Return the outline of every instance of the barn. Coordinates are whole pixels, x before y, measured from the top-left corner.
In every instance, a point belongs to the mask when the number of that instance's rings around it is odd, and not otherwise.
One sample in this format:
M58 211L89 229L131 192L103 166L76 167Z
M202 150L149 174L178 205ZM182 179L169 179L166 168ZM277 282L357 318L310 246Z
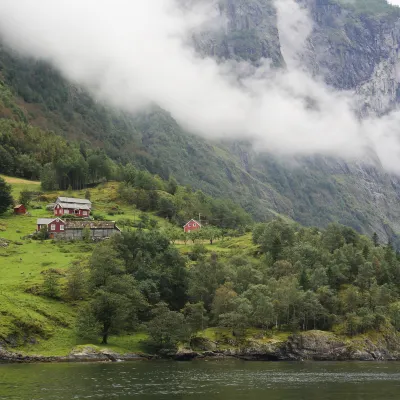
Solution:
M21 215L26 214L27 211L25 206L23 204L19 204L14 207L14 214L19 214Z
M83 238L83 232L85 228L89 228L90 236L93 240L110 237L115 233L120 233L121 231L114 221L64 221L59 218L39 218L37 221L37 232L45 226L47 227L50 239L79 240Z
M192 231L198 230L202 228L202 227L201 223L193 219L192 219L186 223L183 228L185 233L189 233Z
M74 215L78 217L89 217L91 212L92 204L89 200L85 199L74 198L64 197L58 197L55 203L54 208L54 216L70 215Z

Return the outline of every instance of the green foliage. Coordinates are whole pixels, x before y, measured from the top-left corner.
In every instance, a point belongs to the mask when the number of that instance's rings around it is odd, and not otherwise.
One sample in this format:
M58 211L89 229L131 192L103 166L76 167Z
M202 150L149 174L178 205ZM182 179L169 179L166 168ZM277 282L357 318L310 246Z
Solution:
M11 186L6 183L5 180L0 177L0 215L6 212L13 204L13 199L11 195Z
M33 196L33 192L30 191L26 189L25 189L20 192L19 199L18 198L19 203L25 205L25 207L27 207L29 206Z
M55 298L53 299L59 298L60 294L60 276L56 273L54 271L48 270L50 271L46 271L44 278L43 287L43 294L48 297L51 298Z
M98 245L98 251L94 252L90 261L90 269L89 284L91 299L88 305L82 310L78 319L78 325L81 336L92 334L97 328L97 335L102 337L102 343L107 344L110 333L118 333L127 329L132 330L137 320L137 315L139 311L144 304L144 300L137 287L137 284L131 275L126 274L123 264L118 258L110 243L106 242Z
M82 231L82 240L85 242L90 242L91 236L91 231L89 227L87 226L86 225Z
M67 282L66 291L68 299L75 301L76 300L80 300L86 297L87 291L87 274L85 268L79 263L74 263L69 267L67 275Z
M152 319L147 325L147 329L151 341L154 346L158 348L172 349L176 349L178 343L187 340L189 336L187 327L185 323L185 318L183 314L175 311L170 311L165 303L160 303L152 310Z

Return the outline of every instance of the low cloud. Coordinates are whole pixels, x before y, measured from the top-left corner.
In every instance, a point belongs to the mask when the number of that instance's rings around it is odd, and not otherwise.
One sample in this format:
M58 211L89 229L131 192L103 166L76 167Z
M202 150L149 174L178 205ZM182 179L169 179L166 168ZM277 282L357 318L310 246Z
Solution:
M47 60L62 72L67 79L84 86L97 98L132 112L140 111L154 103L168 111L184 127L192 132L214 139L248 139L254 143L255 148L283 154L325 154L359 158L371 151L375 152L384 166L391 171L400 172L397 162L400 151L397 128L400 117L395 113L385 118L360 122L355 114L352 94L335 91L320 80L312 78L302 67L298 52L311 30L310 22L305 11L299 8L293 0L276 0L283 51L288 67L285 71L270 70L268 59L257 69L245 63L217 63L213 58L201 58L189 44L191 35L200 29L221 29L219 13L214 1L174 0L71 0L67 2L57 2L53 0L1 0L0 5L0 33L9 45L27 55Z

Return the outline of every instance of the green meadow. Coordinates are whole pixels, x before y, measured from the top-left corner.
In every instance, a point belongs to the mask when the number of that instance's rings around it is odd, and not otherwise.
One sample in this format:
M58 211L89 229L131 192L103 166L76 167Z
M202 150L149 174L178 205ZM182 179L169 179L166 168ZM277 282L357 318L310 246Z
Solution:
M48 299L40 294L45 271L51 269L57 271L63 284L68 267L75 261L85 262L90 256L95 245L82 242L44 241L36 241L26 237L35 231L37 218L52 217L52 212L46 210L46 205L61 195L73 197L84 197L86 191L46 193L42 201L33 200L29 206L27 215L14 215L11 211L0 217L0 238L7 242L7 247L0 247L0 339L25 354L57 355L67 355L74 347L88 344L101 347L98 343L84 343L78 340L75 333L75 319L79 304ZM110 182L90 190L93 212L103 218L117 221L121 219L137 221L144 213L117 201L117 183ZM208 252L217 252L221 258L231 253L256 250L251 242L250 233L242 237L224 239L211 245L207 242L203 242ZM146 334L136 334L128 336L111 337L107 348L123 353L145 351L142 341L146 338ZM17 200L21 190L40 191L40 183L2 176L12 187L13 197ZM171 225L163 219L147 212L149 217L157 220L159 229L166 229ZM182 254L190 253L193 243L188 242L184 244L175 244ZM25 341L29 337L31 341Z

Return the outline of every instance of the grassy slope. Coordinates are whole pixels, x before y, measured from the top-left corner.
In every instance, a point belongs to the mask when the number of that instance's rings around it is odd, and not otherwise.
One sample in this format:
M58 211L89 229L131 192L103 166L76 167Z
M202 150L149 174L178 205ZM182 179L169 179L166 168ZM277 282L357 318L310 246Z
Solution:
M78 304L52 300L32 293L43 281L42 271L53 267L62 274L74 260L89 258L94 245L79 242L75 243L55 243L51 241L41 242L21 239L34 230L37 217L51 216L42 203L42 209L29 209L30 216L15 216L10 213L0 217L0 237L11 241L7 248L0 247L0 339L9 338L17 350L25 354L56 355L67 355L73 348L78 349L82 346L89 345L100 350L105 347L97 343L86 343L77 339L74 329L74 323ZM244 253L253 254L256 249L251 241L251 233L238 238L227 239L210 245L205 243L207 250L218 253L221 260L229 254ZM146 352L144 341L146 334L138 333L132 335L112 337L107 348L120 353ZM109 183L91 190L91 197L97 212L105 215L111 204L116 204L116 183ZM263 336L261 331L256 329L248 329L246 338L261 345L287 341L289 333L281 332ZM232 337L230 330L221 328L209 328L199 335L214 341ZM23 188L39 189L39 183L4 177L12 186L14 196L16 197ZM123 218L137 219L141 213L123 204L117 204L124 213ZM379 339L374 338L373 333L351 340L356 345L366 338L374 342ZM189 252L192 244L177 244L178 249L184 254ZM36 338L33 342L23 344L24 338ZM165 227L167 223L159 218L159 227ZM84 196L83 192L69 193L74 196ZM55 197L62 192L49 194L49 198ZM232 346L220 344L221 350Z
M42 242L21 239L34 231L37 217L51 217L52 214L45 210L44 202L41 209L28 208L30 216L14 216L11 212L0 217L0 237L11 241L8 247L0 249L0 338L17 337L21 340L25 334L38 337L39 344L26 345L20 348L30 353L51 354L58 355L67 354L78 342L74 334L74 323L76 312L76 305L48 299L28 293L43 282L42 271L51 268L58 269L62 274L73 261L89 257L94 245L79 243L54 243L50 241ZM94 204L95 212L104 215L109 219L115 218L107 216L107 210L115 201L115 194L116 184L111 183L91 190L91 197ZM112 338L113 345L107 347L122 352L138 350L138 342L140 334L133 337L119 338ZM18 198L19 192L24 189L35 190L40 188L40 183L21 180L16 178L4 177L12 186L13 197ZM141 213L131 207L119 205L120 209L124 214L119 217L128 219L137 219ZM84 196L84 192L72 192L71 196ZM62 192L48 194L48 198L55 198ZM160 227L166 224L163 219L158 219Z
M41 209L28 208L29 216L15 216L11 212L0 217L0 237L10 241L9 246L0 250L0 338L8 338L17 345L18 350L28 354L59 355L68 354L75 346L85 344L76 339L74 325L77 305L49 299L30 293L43 283L42 271L51 268L56 269L62 274L74 260L88 259L94 246L80 242L75 243L46 241L42 242L22 239L34 231L37 217L52 217L51 213L45 210L45 203L35 203L31 205L42 205ZM138 219L141 212L116 201L116 192L117 184L112 182L90 190L95 213L103 215L109 219ZM222 257L230 252L252 250L251 238L249 234L240 238L228 239L212 245L206 244L207 250L219 253ZM144 338L145 334L137 334L130 336L112 337L107 347L122 353L145 350L140 341ZM40 190L40 183L2 176L11 184L13 196L17 199L21 189ZM49 201L62 194L79 197L83 197L85 193L77 191L70 193L57 192L46 194ZM125 214L113 217L106 215L111 205L117 205ZM22 344L23 336L36 337L37 343ZM192 244L176 245L183 254L189 252ZM160 229L169 224L163 219L150 215L158 220Z

